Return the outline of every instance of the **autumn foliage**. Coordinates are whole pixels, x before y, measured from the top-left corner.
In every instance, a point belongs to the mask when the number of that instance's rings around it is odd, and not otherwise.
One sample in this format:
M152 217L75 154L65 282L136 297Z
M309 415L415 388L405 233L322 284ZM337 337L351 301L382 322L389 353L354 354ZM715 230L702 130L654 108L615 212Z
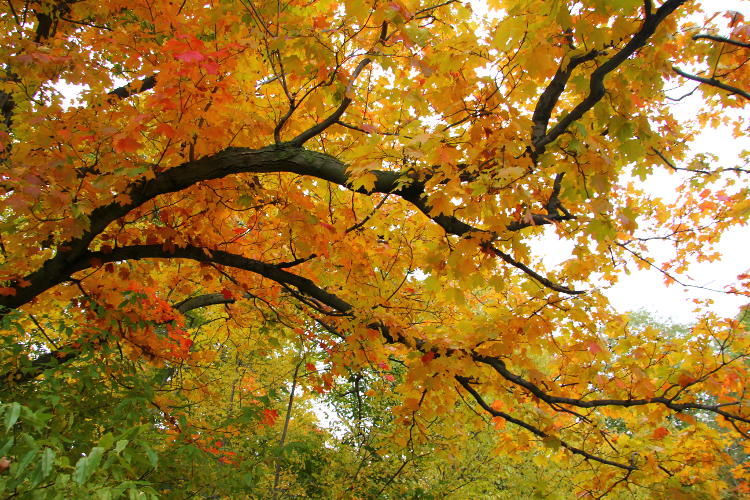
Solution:
M3 122L0 126L0 417L0 493L11 498L165 497L272 498L295 495L317 498L494 498L557 495L561 498L717 498L750 495L749 333L743 315L720 317L707 302L697 302L694 324L679 328L629 316L610 307L605 290L631 269L651 269L669 286L690 285L689 264L721 259L714 247L723 233L745 225L750 214L748 151L730 159L695 142L703 128L724 127L728 144L748 135L750 29L740 13L705 14L694 0L492 0L487 3L432 0L195 1L191 0L7 0L0 9L0 104ZM720 285L716 294L750 295L746 262L737 262L737 281Z

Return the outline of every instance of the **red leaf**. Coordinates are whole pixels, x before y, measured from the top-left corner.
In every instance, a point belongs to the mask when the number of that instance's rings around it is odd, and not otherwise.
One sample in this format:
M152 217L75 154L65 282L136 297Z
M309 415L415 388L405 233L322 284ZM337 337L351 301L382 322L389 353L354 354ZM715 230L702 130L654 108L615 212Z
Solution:
M264 425L270 426L274 425L275 422L278 417L278 413L277 410L265 409L263 411L263 417L260 423Z
M161 123L155 127L154 131L160 135L167 136L165 137L172 138L175 136L175 130L169 124Z
M214 61L210 60L201 64L201 66L206 72L207 73L211 75L215 75L219 73L220 65Z
M221 293L225 299L229 300L233 299L233 293L229 290L227 288L223 288L221 291Z
M175 55L175 58L184 62L191 63L195 63L203 60L206 57L201 53L195 50L191 50Z
M424 363L428 363L433 360L436 356L436 354L432 351L425 354L421 357L422 362Z
M652 438L660 440L669 435L669 431L664 427L660 427L656 429L655 429L652 434Z
M600 353L604 352L605 351L602 347L598 342L591 340L593 341L591 341L587 343L587 347L590 353L595 356Z
M114 144L114 148L116 152L136 152L142 146L139 142L134 139L130 137L125 137L116 140Z

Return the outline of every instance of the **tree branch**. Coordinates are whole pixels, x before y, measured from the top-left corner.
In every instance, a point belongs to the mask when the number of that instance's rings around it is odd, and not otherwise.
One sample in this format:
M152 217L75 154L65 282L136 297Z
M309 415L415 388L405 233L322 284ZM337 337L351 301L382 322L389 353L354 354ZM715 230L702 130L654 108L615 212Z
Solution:
M714 78L707 78L687 73L675 66L671 67L676 73L685 78L704 84L725 90L731 94L736 94L746 99L750 100L750 93L743 90L724 83Z
M60 246L58 253L43 264L38 270L11 284L16 294L0 296L0 318L10 309L19 307L50 288L68 279L82 265L80 261L92 240L111 223L148 201L160 195L180 191L200 182L242 173L269 173L284 172L314 177L352 189L346 164L331 156L286 144L269 146L261 149L229 148L215 154L187 162L158 174L150 180L142 179L133 183L122 193L130 199L129 203L114 202L97 208L89 214L90 225L83 235ZM424 182L412 180L404 186L402 173L387 171L372 171L376 178L373 189L367 190L361 187L354 191L364 194L381 193L385 194L392 193L409 202L450 234L460 236L475 232L493 235L484 230L472 226L453 216L443 214L433 215L424 193L425 187ZM539 223L549 223L554 217L544 217ZM527 226L510 224L509 229L520 229ZM538 274L526 273L538 280ZM78 268L70 267L75 262ZM547 281L539 281L547 286ZM525 272L524 268L516 266Z
M140 85L138 87L136 82L131 82L124 86L112 90L108 94L124 99L133 95L147 91L155 87L156 83L156 75L151 75L140 81Z
M0 378L0 379L9 381L17 385L23 384L39 377L47 370L58 367L67 362L75 358L80 354L80 350L71 344L66 345L43 354L32 360L30 367L4 374ZM174 305L173 308L182 314L184 314L192 310L212 305L234 303L235 299L228 299L221 294L205 294L186 299Z
M746 48L750 48L750 43L743 42L741 41L723 37L714 35L706 34L697 34L692 37L693 41L694 40L706 39L719 42L726 43L740 47Z
M571 124L579 119L604 97L606 91L604 80L609 73L616 69L638 50L643 47L659 25L667 16L689 0L666 0L653 14L649 14L648 4L646 4L646 15L641 27L624 47L601 65L591 75L588 95L556 124L549 132L535 142L536 154L544 153L545 146L556 140Z
M345 96L340 104L334 112L321 122L311 127L294 138L288 143L294 146L301 147L305 142L321 133L333 124L337 123L353 100L348 96L352 92L353 84L359 75L371 62L370 58L366 56L358 65L355 69L345 91Z
M470 393L481 407L488 413L495 417L500 417L514 424L523 428L541 438L549 438L553 436L528 423L518 419L504 412L495 409L486 403L480 394L472 387L468 378L459 376L455 376L456 379L466 391ZM573 453L582 456L587 459L626 470L630 471L638 469L634 465L630 465L606 459L592 454L584 450L571 445L563 440L559 440L561 446Z
M235 302L235 299L226 297L222 294L205 294L188 298L178 303L173 305L174 309L183 314L195 309L205 307L212 305L225 304L230 304Z
M537 143L543 139L546 134L549 121L560 96L564 90L573 71L579 65L592 60L602 53L597 50L593 49L583 55L571 58L567 63L563 60L552 80L541 95L534 110L532 118L533 125L532 132L532 143L537 149Z
M683 412L687 410L702 410L712 412L722 416L731 421L738 421L750 424L750 418L730 413L722 409L725 405L720 404L712 405L691 402L683 403L675 403L674 398L658 397L635 399L607 399L585 400L574 398L555 396L549 394L533 383L510 371L501 359L474 354L473 359L477 361L492 367L495 371L505 379L525 389L539 399L549 404L561 404L584 408L594 408L610 406L626 407L641 406L653 404L659 404L677 412Z

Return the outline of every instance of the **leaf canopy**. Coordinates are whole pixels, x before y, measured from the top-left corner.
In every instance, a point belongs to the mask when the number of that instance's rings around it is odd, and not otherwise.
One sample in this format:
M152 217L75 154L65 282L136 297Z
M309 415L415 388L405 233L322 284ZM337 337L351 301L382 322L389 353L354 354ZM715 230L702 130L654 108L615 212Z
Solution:
M430 0L195 1L149 0L7 0L0 11L0 111L0 330L2 334L0 492L25 498L210 497L414 498L539 496L728 497L748 494L748 321L712 314L710 300L697 305L695 323L686 329L645 322L613 310L603 291L632 269L653 269L672 287L689 283L689 264L720 259L714 248L722 235L745 225L750 214L747 149L732 160L694 144L702 128L723 127L730 142L746 147L750 30L741 14L706 15L696 1L495 0L485 3ZM718 292L747 297L750 281L738 262L738 280ZM655 241L669 244L670 255L657 251ZM337 414L324 425L316 414Z

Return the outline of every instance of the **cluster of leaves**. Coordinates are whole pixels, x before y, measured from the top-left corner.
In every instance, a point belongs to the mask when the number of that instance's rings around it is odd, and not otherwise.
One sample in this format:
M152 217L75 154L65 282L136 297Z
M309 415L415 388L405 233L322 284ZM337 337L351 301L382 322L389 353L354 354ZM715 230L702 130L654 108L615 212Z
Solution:
M717 260L714 247L723 233L745 225L750 214L747 150L735 164L693 147L700 129L721 124L737 137L746 135L750 32L740 13L709 17L691 0L494 0L485 4L452 0L181 1L163 0L7 0L0 9L0 201L0 398L5 426L0 452L0 488L10 497L389 497L551 495L566 497L743 495L748 487L750 333L745 322L712 314L709 302L696 304L696 323L686 331L637 322L612 310L602 290L634 266L662 273L666 285L684 284L690 262ZM736 282L717 292L750 296L745 268ZM668 177L678 196L657 197L650 186ZM338 415L329 430L315 416L326 408ZM676 103L694 98L699 102L687 118ZM668 242L670 255L656 253L653 242Z

